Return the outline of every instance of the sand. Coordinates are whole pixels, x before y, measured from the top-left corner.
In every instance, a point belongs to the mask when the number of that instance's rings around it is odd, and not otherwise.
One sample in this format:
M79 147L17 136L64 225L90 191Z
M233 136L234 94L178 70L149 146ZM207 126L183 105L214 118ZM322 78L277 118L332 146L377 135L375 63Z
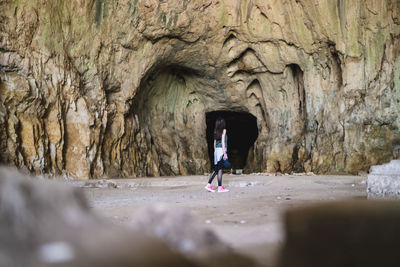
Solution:
M126 179L94 180L87 182L73 182L78 186L82 186L92 208L115 223L127 223L134 217L137 210L145 205L160 202L187 208L198 221L213 230L225 242L238 251L256 259L263 266L275 266L280 247L284 241L283 215L287 209L318 202L366 198L366 176L312 175L282 175L256 174L242 175L224 174L222 183L231 191L226 193L214 193L206 191L204 188L209 176L188 176ZM214 188L217 183L214 179Z

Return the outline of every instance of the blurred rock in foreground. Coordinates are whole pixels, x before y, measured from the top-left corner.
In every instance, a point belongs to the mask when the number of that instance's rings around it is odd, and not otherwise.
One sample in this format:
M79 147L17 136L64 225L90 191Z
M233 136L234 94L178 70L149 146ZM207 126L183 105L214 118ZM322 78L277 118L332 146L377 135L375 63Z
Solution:
M400 238L400 202L384 201L371 201L363 200L321 204L292 210L287 212L285 219L286 229L286 242L282 251L280 267L309 267L316 266L335 267L339 266L366 267L374 267L379 266L392 267L399 266L398 245Z
M98 267L109 266L117 267L134 266L197 266L178 253L170 250L166 244L158 238L149 236L144 233L130 230L115 226L95 214L90 210L84 197L79 189L60 184L30 179L11 169L0 168L0 266L18 267L69 266L94 266Z
M226 244L221 241L212 231L206 228L195 220L187 209L165 204L157 204L145 207L138 211L131 223L133 229L162 239L173 249L180 252L190 259L198 263L203 266L254 266L254 262L245 256L237 254Z

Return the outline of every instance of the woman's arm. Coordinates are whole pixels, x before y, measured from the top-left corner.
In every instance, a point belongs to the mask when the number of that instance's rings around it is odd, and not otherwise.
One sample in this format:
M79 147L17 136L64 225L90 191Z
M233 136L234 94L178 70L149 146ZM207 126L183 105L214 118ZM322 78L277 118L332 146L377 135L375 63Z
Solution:
M214 151L216 148L216 139L214 139L214 144L213 142Z
M226 148L225 139L226 133L226 129L224 129L222 133L221 141L222 143L223 153L224 151L223 159L226 160L227 158Z

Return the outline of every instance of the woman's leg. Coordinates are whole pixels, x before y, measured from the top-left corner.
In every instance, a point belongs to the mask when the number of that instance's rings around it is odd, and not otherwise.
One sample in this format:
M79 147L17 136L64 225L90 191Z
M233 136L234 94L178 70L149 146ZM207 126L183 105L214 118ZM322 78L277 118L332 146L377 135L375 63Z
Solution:
M215 174L213 175L218 174L218 186L221 186L222 185L222 181L223 165L223 160L222 160L218 161L218 162L214 171Z
M218 174L218 192L228 192L229 190L223 187L222 184L223 166L223 160L220 160L215 166L215 168L213 172L210 177L208 184L206 187L207 190L214 192L216 190L212 190L211 184L216 175Z
M214 170L210 176L208 184L209 183L210 185L217 174L220 167L221 169L221 166L224 166L220 164L220 163L219 161L218 163L214 165Z
M223 171L224 170L220 169L218 171L218 185L219 187L222 186L222 177Z
M217 173L215 170L214 170L211 175L209 179L208 184L211 184L213 180Z
M217 171L218 177L218 192L229 192L229 190L222 186L222 182L223 168L223 160L222 160L218 162L218 173Z

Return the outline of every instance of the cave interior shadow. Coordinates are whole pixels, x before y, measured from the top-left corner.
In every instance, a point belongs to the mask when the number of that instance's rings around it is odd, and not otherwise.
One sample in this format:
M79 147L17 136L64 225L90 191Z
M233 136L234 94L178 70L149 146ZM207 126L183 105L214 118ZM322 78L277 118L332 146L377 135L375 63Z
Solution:
M212 111L206 113L206 134L210 164L211 168L213 168L213 157L214 152L213 143L213 135L216 119L220 117L224 118L226 122L226 127L228 138L228 157L233 169L244 169L246 163L249 150L251 148L258 136L257 120L256 117L246 112L224 111Z

